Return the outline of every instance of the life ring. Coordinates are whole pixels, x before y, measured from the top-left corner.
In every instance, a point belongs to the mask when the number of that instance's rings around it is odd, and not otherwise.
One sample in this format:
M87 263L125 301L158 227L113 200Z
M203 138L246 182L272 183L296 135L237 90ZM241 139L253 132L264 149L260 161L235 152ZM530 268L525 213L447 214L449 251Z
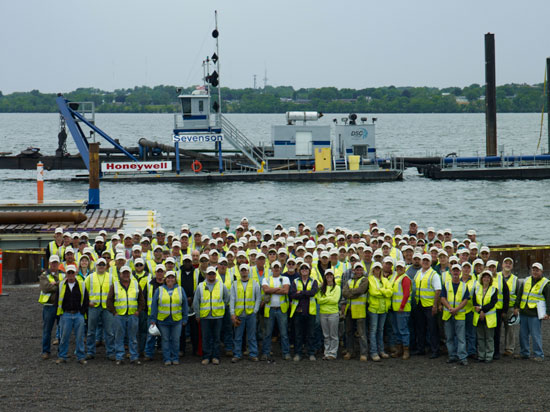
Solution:
M191 170L192 168L193 172L197 173L201 172L203 167L200 161L196 160L191 164Z

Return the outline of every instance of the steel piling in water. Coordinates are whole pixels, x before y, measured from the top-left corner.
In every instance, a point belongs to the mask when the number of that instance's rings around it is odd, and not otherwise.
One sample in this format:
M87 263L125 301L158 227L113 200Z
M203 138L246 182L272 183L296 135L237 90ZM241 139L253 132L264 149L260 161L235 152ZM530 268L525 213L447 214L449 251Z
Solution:
M495 48L494 33L487 33L485 36L485 66L486 88L486 96L485 100L486 108L486 156L497 156L497 130L496 107L496 80L495 57Z

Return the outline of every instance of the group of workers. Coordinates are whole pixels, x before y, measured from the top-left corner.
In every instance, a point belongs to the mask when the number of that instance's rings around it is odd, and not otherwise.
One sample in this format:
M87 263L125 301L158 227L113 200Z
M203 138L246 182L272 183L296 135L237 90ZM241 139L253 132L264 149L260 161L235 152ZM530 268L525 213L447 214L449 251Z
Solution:
M541 320L550 318L550 288L540 263L533 263L528 277L520 280L514 273L514 261L509 257L500 262L490 259L490 249L478 243L475 230L469 230L463 242L453 238L451 230L420 229L415 221L411 221L406 232L398 225L388 233L372 219L367 230L359 232L343 228L327 229L320 221L312 231L305 223L286 229L279 223L274 230L259 231L244 217L234 231L230 231L230 221L225 219L225 229L214 228L209 236L184 224L179 234L146 228L144 232L126 233L119 231L110 238L102 230L91 243L87 233L66 233L59 227L48 247L48 267L40 276L40 302L43 306L42 359L50 358L52 334L56 323L57 363L67 362L69 341L74 332L76 358L82 365L96 357L96 348L104 344L106 357L118 365L128 361L135 364L153 360L159 347L165 365L178 365L190 340L193 355L201 356L203 365L219 364L223 353L235 364L246 357L252 361L271 361L274 357L271 344L278 341L283 360L355 358L377 362L391 357L406 360L412 355L428 355L437 359L446 348L448 363L468 364L468 359L489 363L503 356L543 361Z

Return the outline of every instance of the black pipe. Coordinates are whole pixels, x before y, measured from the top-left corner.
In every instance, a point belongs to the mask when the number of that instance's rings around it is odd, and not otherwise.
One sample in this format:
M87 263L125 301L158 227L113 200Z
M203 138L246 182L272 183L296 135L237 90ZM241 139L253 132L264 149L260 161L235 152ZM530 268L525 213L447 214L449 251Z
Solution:
M486 96L485 100L486 106L486 156L497 156L497 130L496 107L496 81L495 58L495 47L494 34L488 32L485 36L485 66L486 88Z

